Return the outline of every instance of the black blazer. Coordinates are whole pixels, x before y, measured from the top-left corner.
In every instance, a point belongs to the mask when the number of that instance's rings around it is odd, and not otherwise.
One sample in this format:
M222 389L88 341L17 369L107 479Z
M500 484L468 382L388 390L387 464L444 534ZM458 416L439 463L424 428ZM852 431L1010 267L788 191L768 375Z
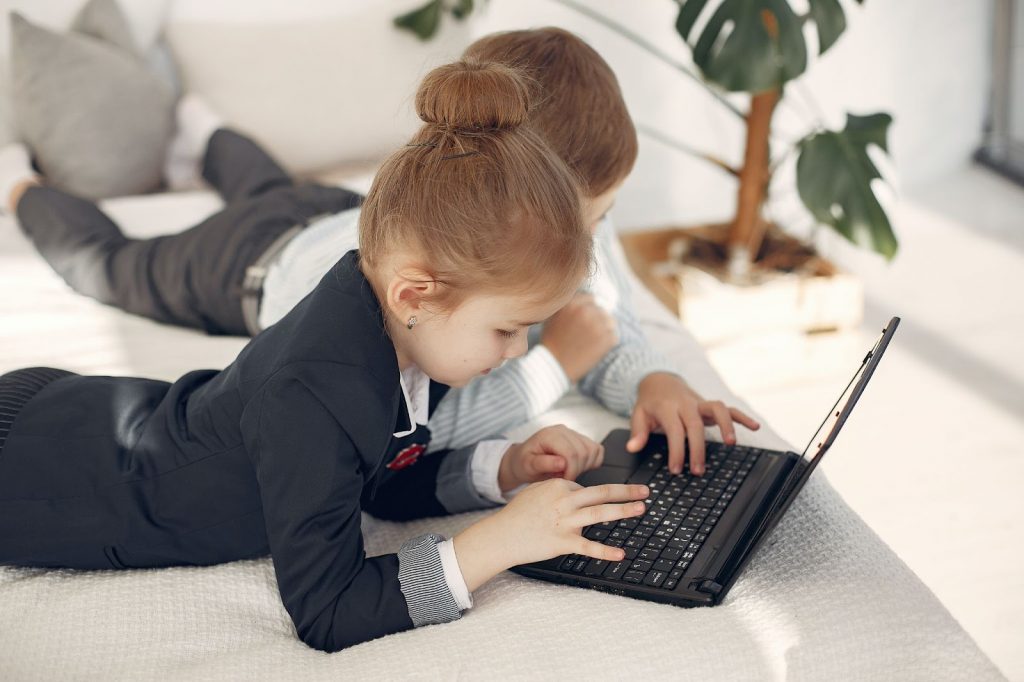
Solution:
M0 564L96 569L211 564L272 554L282 600L304 642L329 651L413 626L399 586L396 554L365 558L360 528L361 510L398 520L446 513L433 492L443 453L433 453L406 467L410 446L427 443L429 431L422 427L403 440L392 437L411 423L402 395L395 351L383 326L381 307L359 267L358 251L339 260L311 294L277 324L252 340L224 371L193 371L173 383L133 378L69 376L52 382L25 405L17 416L0 459ZM431 408L448 388L431 384Z

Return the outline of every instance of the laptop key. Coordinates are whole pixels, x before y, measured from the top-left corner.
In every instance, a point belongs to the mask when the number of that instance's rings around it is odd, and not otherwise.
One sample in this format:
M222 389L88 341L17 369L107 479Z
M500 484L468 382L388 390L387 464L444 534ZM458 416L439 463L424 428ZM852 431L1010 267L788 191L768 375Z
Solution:
M566 555L563 559L559 565L559 570L570 571L573 565L577 559L579 555Z
M584 557L577 560L571 568L572 572L577 573L582 573L589 562L589 558Z
M653 570L667 572L671 571L673 569L675 562L671 560L665 559L660 559L654 563Z
M603 572L607 569L610 562L605 560L594 559L587 565L583 573L588 576L601 576Z
M625 559L627 559L627 564L631 563L638 555L639 549L635 547L629 547L624 549L625 555Z
M678 583L678 579L669 578L663 583L662 588L668 590L672 590L676 587Z
M622 579L625 582L636 584L640 584L643 580L645 576L643 572L635 570L631 570L626 572Z
M608 529L595 528L591 528L584 533L584 536L592 540L596 541L600 541L608 537L609 533Z
M669 547L662 551L661 556L662 559L667 559L673 561L678 560L682 553L682 549L669 546Z
M609 580L621 580L628 569L631 562L627 560L626 561L622 561L610 563L605 570L602 577Z
M630 568L635 571L640 571L644 573L650 570L653 566L653 562L646 560L637 558L632 564Z
M658 549L663 549L667 544L668 540L665 538L656 537L652 537L646 544L646 546Z
M659 555L659 551L655 549L651 548L645 548L638 555L640 559L646 560L653 561L657 559Z
M644 580L644 584L655 587L660 587L667 577L667 573L664 571L653 570L647 574Z

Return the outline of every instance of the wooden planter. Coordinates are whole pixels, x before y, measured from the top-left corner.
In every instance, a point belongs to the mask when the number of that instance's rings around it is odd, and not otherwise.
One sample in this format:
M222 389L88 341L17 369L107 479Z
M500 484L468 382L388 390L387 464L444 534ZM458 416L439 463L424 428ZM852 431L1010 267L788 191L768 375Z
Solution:
M692 333L704 344L721 343L765 332L785 331L810 333L846 329L858 326L863 318L863 285L857 277L843 272L796 240L774 229L768 233L749 281L738 283L727 281L724 242L727 225L708 225L698 227L629 232L620 235L627 258L637 275L668 308L678 315ZM680 258L680 250L687 254Z

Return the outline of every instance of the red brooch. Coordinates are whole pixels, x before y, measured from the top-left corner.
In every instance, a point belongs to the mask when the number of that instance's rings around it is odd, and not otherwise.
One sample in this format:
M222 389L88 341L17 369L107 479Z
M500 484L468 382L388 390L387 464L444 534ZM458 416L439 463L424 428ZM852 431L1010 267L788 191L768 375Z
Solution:
M390 470L401 470L415 463L421 454L425 453L426 447L423 443L417 443L407 447L400 451L394 459L385 466Z

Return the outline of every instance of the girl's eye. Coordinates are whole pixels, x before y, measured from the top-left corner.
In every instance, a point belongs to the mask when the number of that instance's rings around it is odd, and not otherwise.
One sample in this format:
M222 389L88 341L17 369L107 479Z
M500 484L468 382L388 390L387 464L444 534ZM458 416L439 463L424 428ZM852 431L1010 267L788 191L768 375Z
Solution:
M501 337L508 339L512 339L518 336L520 330L514 330L512 331L499 329L498 332Z

